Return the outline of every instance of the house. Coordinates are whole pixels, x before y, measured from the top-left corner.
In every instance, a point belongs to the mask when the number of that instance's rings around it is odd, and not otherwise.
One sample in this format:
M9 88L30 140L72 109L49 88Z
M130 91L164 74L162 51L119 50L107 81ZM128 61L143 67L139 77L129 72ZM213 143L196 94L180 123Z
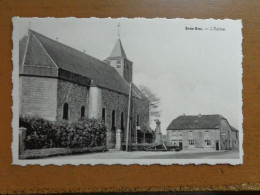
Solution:
M115 145L115 130L121 129L123 142L125 141L130 85L132 83L133 71L133 63L127 58L120 39L118 39L109 57L103 61L97 59L82 52L47 37L32 30L28 30L28 35L22 38L19 43L19 109L20 115L34 115L53 121L60 121L65 120L71 122L76 121L82 117L101 119L104 120L108 130L108 147L112 149ZM131 121L131 138L132 142L137 142L137 131L149 128L149 105L147 100L135 84L132 84L132 96L131 94L132 105L130 117Z
M239 147L239 135L238 131L230 125L227 119L220 115L183 115L178 117L171 122L167 128L167 144L173 146L179 146L186 150L191 149L198 148L210 150L237 150Z

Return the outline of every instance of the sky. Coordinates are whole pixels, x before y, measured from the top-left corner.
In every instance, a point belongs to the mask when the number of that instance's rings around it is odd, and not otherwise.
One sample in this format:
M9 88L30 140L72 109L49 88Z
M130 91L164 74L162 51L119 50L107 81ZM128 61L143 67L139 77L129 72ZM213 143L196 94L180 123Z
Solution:
M161 18L149 19L139 18L131 19L123 18L113 19L109 18L103 19L94 18L82 19L69 18L65 19L45 18L40 19L32 18L24 18L19 20L18 25L14 27L18 32L20 38L27 34L28 28L40 33L48 37L59 41L78 50L83 51L92 56L101 60L106 59L110 54L118 38L118 28L117 26L120 22L120 38L124 48L127 58L133 62L133 80L137 85L141 84L150 88L161 100L160 106L161 114L161 125L162 133L166 133L166 129L172 120L181 115L215 114L219 114L225 117L231 125L241 131L243 118L242 111L242 35L241 31L242 25L239 20L216 20L210 19L206 20L194 19L165 19ZM155 123L151 122L151 127L155 128ZM195 30L196 27L203 30Z

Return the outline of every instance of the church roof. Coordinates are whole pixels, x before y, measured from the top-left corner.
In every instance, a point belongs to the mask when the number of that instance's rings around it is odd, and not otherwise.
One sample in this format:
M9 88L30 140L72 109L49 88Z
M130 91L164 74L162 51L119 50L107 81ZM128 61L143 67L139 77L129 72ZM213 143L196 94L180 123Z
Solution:
M116 58L120 57L120 58L122 57L126 59L127 59L126 55L124 50L120 39L118 39L109 57L110 58Z
M219 129L220 125L222 119L226 119L220 115L182 115L173 120L167 128L167 130L178 130L197 129Z
M74 73L93 80L98 87L105 88L116 91L121 93L128 94L129 92L129 85L117 71L114 67L108 65L104 62L86 54L75 49L65 45L57 41L51 39L34 31L29 30L29 40L26 52L20 52L27 56L25 56L25 64L37 66L43 66L43 64L48 63L48 66L57 66L57 68ZM137 86L134 90L134 95L140 96ZM122 47L120 39L118 44ZM122 49L122 55L126 56ZM117 54L116 50L114 53Z

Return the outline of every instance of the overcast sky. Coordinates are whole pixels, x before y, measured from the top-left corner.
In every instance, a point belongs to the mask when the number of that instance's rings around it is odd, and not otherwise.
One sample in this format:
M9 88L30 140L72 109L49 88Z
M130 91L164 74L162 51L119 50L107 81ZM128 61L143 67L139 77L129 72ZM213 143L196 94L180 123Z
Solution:
M166 128L173 119L185 113L186 115L209 114L220 114L228 119L231 125L242 131L242 97L241 93L242 87L242 57L241 44L242 40L241 29L241 22L229 20L208 20L160 19L127 19L123 18L117 19L75 19L71 18L69 19L22 19L18 28L20 38L26 34L28 27L40 33L53 39L58 38L59 42L63 43L81 51L85 50L87 54L102 60L106 59L111 52L118 37L117 26L120 21L121 26L120 31L120 37L126 54L128 59L133 62L133 79L136 84L142 84L147 86L161 98L161 120L162 132L166 134ZM185 30L186 27L191 28L199 27L204 30ZM226 29L224 31L215 31L214 27Z

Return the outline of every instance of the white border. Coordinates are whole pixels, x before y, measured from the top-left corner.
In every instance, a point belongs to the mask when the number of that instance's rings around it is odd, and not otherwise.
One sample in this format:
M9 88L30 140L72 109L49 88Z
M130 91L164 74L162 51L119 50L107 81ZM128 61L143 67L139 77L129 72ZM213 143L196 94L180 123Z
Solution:
M193 164L197 165L202 164L207 164L211 165L222 164L239 165L243 163L243 157L244 153L243 148L243 130L239 131L239 159L83 159L85 160L79 159L53 159L55 158L48 159L48 158L29 160L22 160L18 159L19 143L18 145L19 137L19 123L18 125L19 117L19 64L19 27L18 29L19 20L24 19L19 17L12 17L13 27L13 32L12 36L13 44L12 56L13 66L12 78L13 86L12 94L13 104L12 108L13 114L12 124L13 134L13 141L11 146L12 150L13 165L19 165L23 166L28 165L59 165L59 166L68 164L73 165L96 165L100 164L107 165L133 165L131 164L148 165L156 164L165 165L170 165L177 164L182 165ZM243 56L242 51L242 20L231 20L237 23L241 28L241 66L241 71L243 75L242 64L242 60ZM78 18L68 17L70 18L58 18L61 19L80 19ZM242 79L241 81L241 98L242 96L242 88L243 90ZM223 19L226 21L232 21L229 19ZM187 19L190 20L201 20L199 19ZM33 19L40 19L38 18L30 18ZM45 18L39 18L42 19L47 19ZM213 20L211 19L205 19L208 20ZM243 121L243 118L240 120Z

